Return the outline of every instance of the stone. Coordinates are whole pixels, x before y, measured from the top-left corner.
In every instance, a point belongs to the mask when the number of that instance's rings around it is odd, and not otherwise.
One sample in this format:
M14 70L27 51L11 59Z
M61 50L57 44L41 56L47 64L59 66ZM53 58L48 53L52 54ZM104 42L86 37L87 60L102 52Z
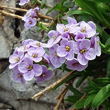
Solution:
M6 60L0 60L0 73L1 73L5 70L8 65L8 61Z
M9 58L10 54L10 50L9 47L8 42L5 37L6 36L1 36L0 34L0 59L5 59Z

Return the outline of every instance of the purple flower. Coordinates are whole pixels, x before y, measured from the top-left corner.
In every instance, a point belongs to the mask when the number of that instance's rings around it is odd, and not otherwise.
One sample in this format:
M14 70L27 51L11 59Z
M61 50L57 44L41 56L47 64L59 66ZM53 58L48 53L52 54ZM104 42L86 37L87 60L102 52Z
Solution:
M32 10L36 13L38 13L39 9L38 5L37 7Z
M25 53L31 48L29 43L28 45L26 45L22 46L17 49L19 51L23 51L21 52Z
M84 33L83 35L81 32L77 32L79 33L75 36L75 40L77 41L81 41L85 39Z
M48 48L48 45L44 43L42 43L38 41L34 41L30 43L31 46L37 48L35 47L39 47Z
M76 25L77 24L78 25L76 20L71 17L67 17L68 24L75 24Z
M91 38L91 45L95 50L95 54L98 56L102 55L101 54L101 48L99 44L99 42L100 40L98 35L97 37L95 36Z
M24 46L29 44L35 41L32 39L28 39L23 41L22 42L23 47Z
M74 58L74 54L73 50L74 46L74 41L69 41L65 39L61 41L60 44L60 45L57 49L57 55L60 57L64 57L68 60L73 60Z
M41 66L37 64L33 64L33 61L31 59L27 58L25 58L23 62L21 62L18 66L19 71L23 73L23 76L25 80L29 81L33 79L34 77L35 75L36 77L41 75L42 73L42 67Z
M48 42L48 46L51 47L55 44L56 44L60 41L62 37L60 36L59 35L57 31L51 30L48 34L49 38L50 38Z
M96 33L96 27L94 23L93 22L89 22L87 23L83 21L81 22L80 23L80 32L81 32L88 38L93 37Z
M36 25L37 21L37 20L38 19L29 17L26 21L24 25L26 29L28 29Z
M11 63L9 67L11 69L15 67L16 66L21 63L24 57L24 53L19 51L18 50L18 54L17 52L13 54L10 56L9 61Z
M78 61L77 59L72 59L74 60L68 61L66 62L67 68L73 70L81 71L85 69L88 65L89 64L84 65L81 65Z
M43 63L48 63L48 64L52 69L56 69L54 65L52 64L50 60L50 56L48 54L44 54L43 59Z
M25 81L23 77L23 73L22 73L18 70L18 66L17 65L14 69L13 78L15 82L19 82L20 83L25 84Z
M95 59L96 56L95 51L94 49L90 47L91 45L91 41L87 39L84 40L79 44L78 49L78 53L76 54L78 54L77 58L80 64L82 65L86 65L88 62L88 60L92 60Z
M61 35L66 34L64 33L69 33L70 24L65 25L63 24L57 24L56 29Z
M56 44L51 48L49 50L50 60L52 64L55 68L59 68L65 61L65 57L59 57L57 54L57 48L59 47L58 44Z
M48 70L46 66L42 65L42 74L40 76L36 77L37 80L36 81L37 83L41 83L52 78L53 74L51 70Z
M31 0L20 0L20 1L19 5L23 5L29 2Z
M43 54L44 56L45 50L41 47L36 47L38 48L28 50L27 54L27 58L28 57L35 62L40 62L42 59Z

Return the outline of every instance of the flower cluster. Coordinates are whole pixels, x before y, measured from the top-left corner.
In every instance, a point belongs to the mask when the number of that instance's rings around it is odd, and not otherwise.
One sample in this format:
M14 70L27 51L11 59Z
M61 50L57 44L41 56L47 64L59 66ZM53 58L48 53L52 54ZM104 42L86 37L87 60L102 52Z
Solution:
M84 21L79 22L79 23L74 19L70 17L67 18L68 24L64 25L65 24L57 24L56 29L57 30L51 30L48 34L49 38L48 45L50 49L49 48L49 53L50 61L55 68L59 68L64 63L66 64L68 69L80 71L84 70L88 65L89 60L94 60L96 57L101 55L101 49L99 44L99 40L98 33L96 33L96 25L91 21L90 21L87 23Z
M29 2L31 0L20 0L20 1L19 5L23 5Z
M34 76L37 80L37 82L42 82L51 78L52 76L52 71L47 69L48 65L49 66L53 69L60 68L64 63L69 70L74 70L81 71L85 69L88 65L89 60L94 60L96 57L101 55L101 49L99 43L99 37L97 32L96 34L96 25L91 21L90 20L87 24L85 21L78 22L74 19L70 17L67 18L68 24L64 25L65 24L57 24L56 29L57 30L53 30L49 31L48 35L49 39L47 43L47 44L32 40L33 39L29 39L22 42L22 46L18 48L16 48L13 54L13 55L10 56L9 62L11 63L9 67L11 70L13 67L14 71L13 77L17 82L21 82L24 83L24 79L28 81L33 79ZM48 55L45 51L44 48L48 48L49 50Z
M13 78L16 82L20 82L24 84L26 79L26 81L28 81L33 80L31 79L36 78L37 83L40 83L46 80L49 80L52 76L52 71L47 69L48 68L44 65L40 65L40 64L43 60L43 56L45 53L44 47L46 47L46 44L41 43L37 41L31 40L33 39L29 39L27 40L26 40L22 42L22 46L20 47L15 49L14 53L10 56L9 61L11 63L9 67L9 68L14 70L13 77Z
M33 9L29 9L25 15L24 16L22 20L26 21L25 22L25 24L24 25L26 29L28 29L36 25L37 23L38 15L39 7L37 7Z

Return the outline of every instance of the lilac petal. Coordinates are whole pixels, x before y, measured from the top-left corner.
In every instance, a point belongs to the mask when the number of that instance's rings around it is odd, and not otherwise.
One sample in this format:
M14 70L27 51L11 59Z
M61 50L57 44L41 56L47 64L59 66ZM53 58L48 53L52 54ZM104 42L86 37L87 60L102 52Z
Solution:
M47 67L44 65L42 65L42 74L44 72L45 74L48 70Z
M57 24L56 29L59 33L63 34L64 32L64 28L63 30L64 24Z
M88 38L92 37L96 34L96 30L94 29L87 31L86 36Z
M59 48L58 46L57 52L58 56L63 57L64 57L68 54L67 53L65 49L65 47L61 46Z
M88 22L88 23L92 28L96 30L96 25L91 21Z
M54 66L57 68L59 68L62 64L58 59L58 58L53 57L51 60L51 62L53 65Z
M96 58L95 50L92 48L90 48L84 55L87 60L92 60Z
M28 81L32 80L34 77L34 71L33 70L31 71L26 72L28 73L23 74L24 79Z
M40 76L42 73L42 67L38 64L34 64L33 66L33 70L35 73L35 77Z
M53 74L51 70L48 70L45 77L44 76L45 80L50 80L52 78Z
M76 24L78 22L76 20L71 17L67 17L67 20L69 24Z
M64 39L60 42L61 46L65 46L68 42L68 40Z
M38 77L36 78L37 80L36 81L37 83L41 83L45 81L43 77Z
M88 62L88 60L83 56L85 55L79 54L78 54L77 58L80 64L82 65L86 65Z
M33 65L33 62L31 58L27 57L25 57L24 62L25 62L29 65Z
M24 78L21 78L21 83L25 85L25 81Z
M42 59L42 57L38 57L36 58L32 58L34 62L40 62Z
M101 49L100 45L97 45L96 49L95 50L96 55L99 56L101 55Z
M82 41L79 46L81 50L83 49L87 49L88 50L89 49L91 44L90 40L86 39Z
M87 68L88 64L84 65L78 65L78 70L76 71L81 71Z
M61 57L60 59L59 57L59 61L63 64L65 62L66 58L65 57Z
M41 47L37 47L39 48L36 48L38 55L39 56L43 56L45 52L45 50Z
M9 69L12 69L19 64L16 63L11 64L9 65Z
M56 44L60 41L62 37L60 36L59 35L53 43Z
M18 66L19 71L23 73L24 73L28 72L27 68L28 64L25 62L21 62Z
M51 30L51 32L50 30L48 34L49 38L53 38L54 36L58 36L58 32L53 30Z
M16 63L15 57L16 58L19 56L16 54L14 54L10 56L9 61L11 63Z
M67 60L73 60L74 58L74 52L72 51L70 51L66 57Z

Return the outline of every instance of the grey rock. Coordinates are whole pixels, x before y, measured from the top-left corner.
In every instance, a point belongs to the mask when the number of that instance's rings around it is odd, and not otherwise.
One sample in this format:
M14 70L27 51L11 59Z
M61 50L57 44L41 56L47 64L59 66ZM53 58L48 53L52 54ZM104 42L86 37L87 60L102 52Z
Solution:
M5 36L1 36L0 34L0 59L4 59L9 58L10 54L10 51L7 39L6 40Z

